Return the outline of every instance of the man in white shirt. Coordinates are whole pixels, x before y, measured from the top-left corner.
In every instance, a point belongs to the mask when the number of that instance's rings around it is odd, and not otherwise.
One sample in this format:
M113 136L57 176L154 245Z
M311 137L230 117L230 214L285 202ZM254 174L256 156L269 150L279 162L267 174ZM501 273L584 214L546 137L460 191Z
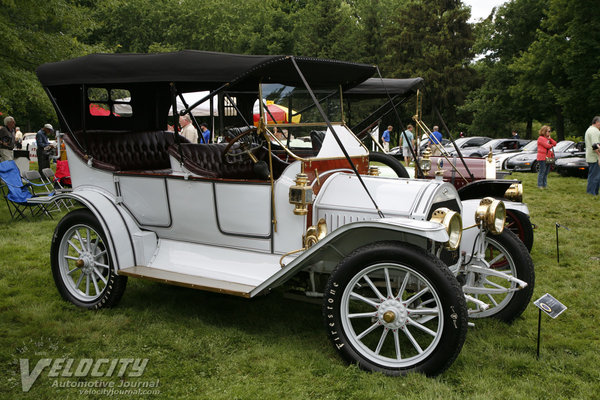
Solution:
M193 125L190 117L188 113L184 115L180 116L179 121L180 126L182 127L181 134L183 136L187 139L192 143L198 143L198 134L196 129Z
M586 162L588 162L589 167L588 174L587 193L594 195L598 195L600 186L600 160L599 162L600 154L600 116L595 116L590 127L585 131L586 158Z

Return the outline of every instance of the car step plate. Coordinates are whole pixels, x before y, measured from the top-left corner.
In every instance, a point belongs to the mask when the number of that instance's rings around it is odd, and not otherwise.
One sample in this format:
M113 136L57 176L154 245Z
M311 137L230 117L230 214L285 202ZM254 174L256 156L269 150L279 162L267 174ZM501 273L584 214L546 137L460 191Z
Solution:
M122 275L145 279L163 283L171 284L196 289L209 291L233 295L249 298L251 292L256 286L247 285L191 275L143 266L135 266L119 270L119 275Z

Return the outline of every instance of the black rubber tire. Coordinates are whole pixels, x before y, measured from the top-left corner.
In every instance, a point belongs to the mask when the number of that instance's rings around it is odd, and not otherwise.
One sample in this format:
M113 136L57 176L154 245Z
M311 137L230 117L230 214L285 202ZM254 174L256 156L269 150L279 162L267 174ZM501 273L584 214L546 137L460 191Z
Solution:
M532 164L531 168L531 172L538 173L539 173L539 163L536 161L535 160Z
M510 323L524 312L528 305L533 294L535 283L535 275L533 262L523 242L513 233L508 230L504 230L500 235L488 235L486 238L487 245L486 252L486 259L490 259L495 256L496 252L490 252L494 249L496 250L503 248L513 260L515 269L513 276L526 282L529 285L525 288L507 295L509 299L506 304L502 304L503 300L499 302L499 306L491 308L480 314L471 315L471 317L476 318L494 317L505 322ZM506 264L500 261L491 267L504 271Z
M506 212L506 222L505 229L508 229L512 232L522 241L529 252L531 252L534 240L534 236L533 227L529 216L519 211L507 209Z
M126 287L128 277L116 275L114 269L115 267L107 247L108 244L106 236L95 216L88 209L77 209L64 216L57 226L52 239L51 248L51 265L53 277L58 290L62 297L66 300L80 307L88 309L97 309L111 307L117 304L121 298ZM96 296L88 300L84 300L75 296L72 292L78 290L70 286L65 280L60 262L61 252L61 245L67 246L69 242L63 242L69 239L67 235L71 229L78 226L87 227L94 231L99 236L101 240L98 244L94 246L94 252L99 247L105 255L107 270L103 272L106 283ZM73 263L66 266L68 267L78 268Z
M370 152L369 155L369 162L379 162L392 169L397 176L401 178L408 178L410 177L406 169L402 163L391 155L379 152Z
M325 292L323 307L324 323L330 339L335 348L346 361L357 364L362 369L394 376L417 372L432 376L440 374L450 366L459 354L466 337L468 316L465 298L459 283L443 262L420 248L399 242L377 242L358 249L341 260L330 277ZM354 326L344 318L342 310L346 291L363 290L358 280L350 287L351 282L363 273L367 273L374 268L390 268L393 274L395 267L408 271L417 282L425 282L432 289L421 300L435 303L435 310L441 310L442 317L433 317L423 324L433 321L437 321L438 334L413 363L410 356L410 345L401 349L402 357L406 356L405 365L384 365L394 364L395 358L387 358L382 353L371 355L364 347L369 347L356 334ZM406 342L404 327L408 331L409 322L403 327L393 330L390 336L383 336L385 340L395 340L391 336L398 335ZM386 301L395 301L403 297L398 295L394 298L388 294ZM388 330L386 326L379 326L372 331L374 335L378 334L379 329ZM417 321L419 312L411 310L413 318ZM373 323L373 319L361 318L365 324ZM379 314L382 310L385 304L381 303L376 309ZM421 334L416 328L411 333ZM347 303L349 313L351 306ZM380 318L376 321L383 322Z

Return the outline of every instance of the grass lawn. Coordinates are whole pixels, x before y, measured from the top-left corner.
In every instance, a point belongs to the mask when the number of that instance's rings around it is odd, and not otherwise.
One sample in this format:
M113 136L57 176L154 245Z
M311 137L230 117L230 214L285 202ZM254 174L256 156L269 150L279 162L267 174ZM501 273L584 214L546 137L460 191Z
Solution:
M49 252L51 237L59 216L28 222L12 222L2 199L0 207L0 397L8 399L135 398L272 399L587 399L600 398L600 338L598 308L600 301L600 199L585 195L585 179L563 178L551 172L548 190L537 190L535 174L514 174L513 178L522 179L532 220L537 226L532 254L536 270L536 285L532 301L549 292L569 308L555 320L542 316L541 357L536 359L538 310L533 304L511 325L492 320L477 320L469 330L463 350L450 369L436 379L418 375L396 378L365 372L344 363L328 341L321 317L320 306L286 299L279 289L269 295L251 300L131 279L120 303L116 308L94 312L82 310L62 300L55 287L50 269ZM50 367L44 370L28 392L22 392L20 359L28 359L31 372L39 359L73 359L75 364L87 359L149 359L141 377L117 376L54 377ZM120 394L101 393L100 389L59 387L66 382L102 382L115 385L151 382L159 386ZM560 266L556 257L556 222L571 229L560 229Z

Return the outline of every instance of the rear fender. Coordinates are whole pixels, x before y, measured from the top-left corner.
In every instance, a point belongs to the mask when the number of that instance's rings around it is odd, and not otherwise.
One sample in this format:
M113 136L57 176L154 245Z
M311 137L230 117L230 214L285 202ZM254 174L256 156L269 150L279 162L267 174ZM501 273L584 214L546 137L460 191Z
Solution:
M342 226L326 236L320 241L286 264L285 263L291 256L281 258L284 266L281 270L255 289L254 289L251 297L265 290L282 284L301 270L311 269L320 272L330 273L341 259L356 249L371 243L382 241L394 241L408 243L427 250L430 242L445 243L448 239L448 235L445 229L441 224L429 221L413 220L405 218L386 218L350 223Z
M67 199L79 202L93 214L99 222L106 236L116 273L119 269L139 265L147 265L150 259L156 250L157 244L157 237L153 232L143 231L136 225L133 219L110 195L96 190L86 189L56 195L56 200Z

